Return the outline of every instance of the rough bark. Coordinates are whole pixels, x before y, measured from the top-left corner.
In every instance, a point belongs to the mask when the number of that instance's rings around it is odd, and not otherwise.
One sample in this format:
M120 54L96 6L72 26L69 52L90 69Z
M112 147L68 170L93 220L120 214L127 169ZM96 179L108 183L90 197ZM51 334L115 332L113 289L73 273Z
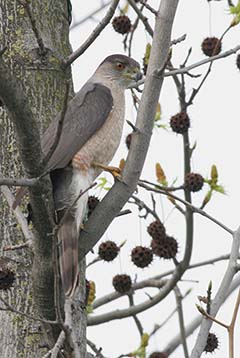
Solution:
M27 97L28 102L40 133L42 132L52 118L61 110L65 92L65 85L70 75L70 71L64 71L61 66L62 59L69 55L70 49L68 38L68 23L67 2L63 0L59 1L37 0L30 2L30 8L39 36L38 41L26 9L17 0L0 0L0 48L7 47L2 59L20 85L23 95ZM2 253L2 256L7 256L20 262L13 267L17 270L17 279L13 288L6 292L2 293L3 297L15 308L26 313L42 315L49 319L54 319L55 315L53 300L53 277L51 263L51 237L46 235L52 226L42 218L38 217L38 228L42 226L42 231L45 235L45 240L41 242L38 238L34 243L35 247L34 274L34 300L33 299L32 276L32 264L33 254L28 250L22 250L17 252ZM1 311L1 323L0 332L1 338L0 357L41 357L46 348L39 348L45 343L39 322L32 322L19 315ZM3 177L20 177L23 173L16 144L17 138L7 109L3 106L0 110L0 172ZM0 201L0 210L1 216L0 227L1 247L15 245L24 239L20 229L16 223L7 203L1 194ZM33 143L34 151L39 145L39 139ZM44 52L39 45L39 39L43 41ZM38 166L40 157L31 164ZM24 152L25 148L20 148L20 152ZM24 156L32 155L31 151ZM40 308L36 314L36 307ZM3 88L4 83L0 83ZM33 306L35 300L36 306Z

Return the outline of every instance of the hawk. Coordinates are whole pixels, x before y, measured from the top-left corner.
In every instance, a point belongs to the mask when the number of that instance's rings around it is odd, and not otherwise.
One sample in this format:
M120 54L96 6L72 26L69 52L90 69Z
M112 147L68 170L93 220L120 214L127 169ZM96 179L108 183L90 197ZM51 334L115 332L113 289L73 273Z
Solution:
M58 236L60 247L60 269L63 288L66 296L72 296L78 283L78 244L80 228L87 210L88 193L79 197L80 193L87 189L104 168L105 170L112 159L120 143L124 121L125 111L125 99L124 92L133 81L138 81L142 76L139 63L129 57L119 54L107 56L94 73L72 100L68 104L59 141L56 148L47 164L46 168L50 173L53 189L53 194L55 209L59 225ZM60 117L60 113L51 123L42 138L41 143L43 154L47 155L55 140Z

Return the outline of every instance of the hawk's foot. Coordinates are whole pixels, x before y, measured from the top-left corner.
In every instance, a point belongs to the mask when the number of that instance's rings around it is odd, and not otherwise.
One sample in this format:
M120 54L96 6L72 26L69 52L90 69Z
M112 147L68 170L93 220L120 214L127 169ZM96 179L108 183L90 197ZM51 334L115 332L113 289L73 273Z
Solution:
M92 166L96 168L99 168L112 174L114 178L115 179L116 179L120 180L121 178L121 169L117 167L104 165L100 163L95 162L91 164L93 165Z

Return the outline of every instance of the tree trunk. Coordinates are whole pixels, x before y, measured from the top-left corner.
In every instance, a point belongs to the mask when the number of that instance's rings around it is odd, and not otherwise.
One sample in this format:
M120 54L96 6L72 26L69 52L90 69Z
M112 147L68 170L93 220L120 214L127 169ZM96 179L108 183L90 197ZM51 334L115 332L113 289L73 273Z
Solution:
M60 63L70 52L70 48L68 36L69 32L67 0L35 0L30 2L28 7L22 5L16 0L0 0L0 49L7 47L3 57L5 62L15 77L21 82L23 90L27 96L41 133L55 115L62 109L65 93L66 83L71 77L70 69L64 71ZM15 309L32 315L39 314L39 301L45 308L44 316L49 319L55 319L55 311L53 297L53 282L51 250L42 263L35 259L34 268L36 274L34 285L41 284L35 281L41 274L45 275L45 290L49 292L48 296L33 298L32 279L32 268L33 256L30 250L24 249L15 251L2 252L2 257L7 257L11 259L6 265L16 271L16 281L12 288L1 292L2 297ZM42 357L47 348L42 329L38 321L32 321L25 319L22 315L18 315L4 311L0 311L0 318L1 322L0 333L1 338L0 357L16 358L14 357ZM7 177L20 177L24 175L16 145L16 139L12 124L9 118L6 108L1 107L0 112L0 175ZM15 219L4 196L0 194L0 210L1 216L0 229L1 247L16 245L25 240L20 227L16 223Z

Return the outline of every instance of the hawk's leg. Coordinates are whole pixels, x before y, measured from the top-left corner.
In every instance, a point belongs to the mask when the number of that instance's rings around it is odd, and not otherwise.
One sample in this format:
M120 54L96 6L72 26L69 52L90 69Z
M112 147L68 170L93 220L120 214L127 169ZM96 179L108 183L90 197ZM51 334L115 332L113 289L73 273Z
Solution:
M100 163L95 162L91 164L93 165L92 166L96 168L99 168L103 170L111 173L115 179L120 179L121 177L121 169L117 167L104 165Z

